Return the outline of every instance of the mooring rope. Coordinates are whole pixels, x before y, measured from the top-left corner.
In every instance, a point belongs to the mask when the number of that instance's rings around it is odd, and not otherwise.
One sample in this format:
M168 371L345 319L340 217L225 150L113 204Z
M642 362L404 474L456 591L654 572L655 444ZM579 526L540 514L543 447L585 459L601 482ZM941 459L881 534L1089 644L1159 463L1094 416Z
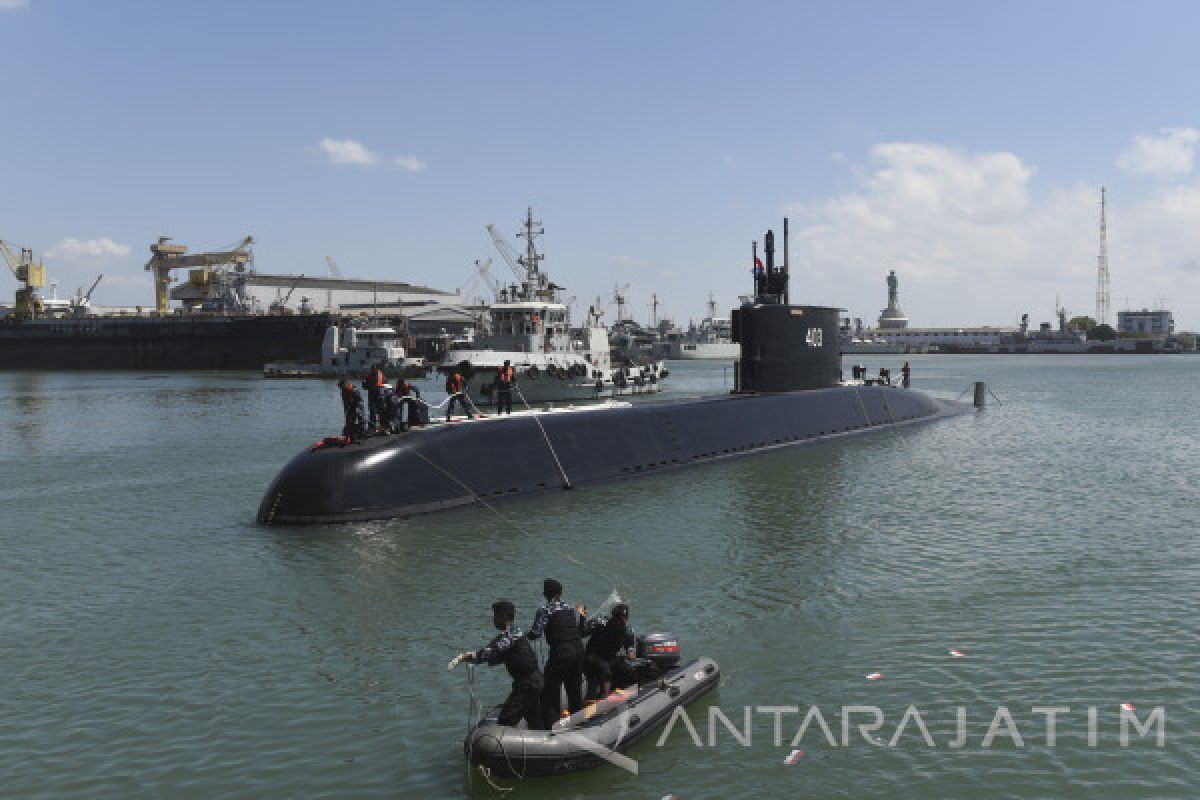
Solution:
M856 387L854 393L860 405L861 410L863 411L865 420L869 427L872 423L870 417L865 407L865 404L862 399L859 391Z
M411 452L430 466L464 489L471 497L506 523L514 530L561 556L566 560L603 578L615 587L620 583L617 577L606 573L580 560L561 548L556 546L522 526L516 521L502 512L476 492L468 485L452 473L434 462L414 447Z
M518 385L514 383L513 386L516 390L527 410L531 412L536 423L541 431L546 443L563 480L563 489L569 489L573 488L569 479L545 429L541 422L538 414L534 412L525 398Z

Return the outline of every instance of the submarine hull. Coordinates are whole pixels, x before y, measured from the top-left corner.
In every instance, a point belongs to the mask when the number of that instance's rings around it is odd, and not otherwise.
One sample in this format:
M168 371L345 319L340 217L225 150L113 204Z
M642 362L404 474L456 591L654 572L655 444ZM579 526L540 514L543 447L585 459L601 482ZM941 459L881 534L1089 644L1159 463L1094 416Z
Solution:
M648 402L625 407L520 415L418 428L403 434L373 438L343 447L326 447L302 452L283 468L265 493L256 518L263 524L301 524L360 521L418 515L499 499L524 496L683 467L775 448L961 413L970 406L888 386L839 387L806 391L734 395L679 401Z

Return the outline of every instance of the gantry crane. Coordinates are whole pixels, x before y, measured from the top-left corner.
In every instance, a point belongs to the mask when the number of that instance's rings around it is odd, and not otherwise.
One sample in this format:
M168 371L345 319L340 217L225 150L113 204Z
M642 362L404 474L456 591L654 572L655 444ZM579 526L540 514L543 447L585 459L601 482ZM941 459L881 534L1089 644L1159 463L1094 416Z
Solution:
M169 298L168 291L171 280L170 270L189 267L199 267L207 273L224 271L224 267L232 265L240 272L253 262L253 254L250 248L254 241L253 236L247 236L236 246L230 250L187 254L187 247L179 244L169 244L171 238L163 236L151 247L152 257L145 265L145 269L154 273L155 285L156 309L159 314L166 314L169 310Z
M45 270L40 258L35 262L31 249L21 247L19 257L8 242L0 240L0 252L16 279L22 285L16 290L14 314L17 319L30 319L40 315L45 310L42 301L36 290L45 286Z

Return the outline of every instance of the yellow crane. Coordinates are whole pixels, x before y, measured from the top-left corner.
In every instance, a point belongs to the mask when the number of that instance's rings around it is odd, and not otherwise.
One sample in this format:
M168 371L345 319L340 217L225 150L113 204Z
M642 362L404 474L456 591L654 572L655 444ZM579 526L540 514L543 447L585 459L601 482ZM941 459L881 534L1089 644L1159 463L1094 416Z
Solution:
M154 273L156 306L158 314L166 314L169 310L169 285L172 280L170 274L171 270L182 268L199 268L203 274L195 277L204 283L214 268L233 264L239 271L254 259L250 247L254 242L253 236L247 236L235 247L230 250L187 254L187 246L171 243L171 237L162 236L150 248L153 257L146 263L145 269Z
M17 280L22 286L16 290L14 314L19 319L31 319L43 313L44 307L41 299L36 290L45 286L45 269L40 259L35 262L31 249L21 247L19 257L8 242L0 240L0 252Z

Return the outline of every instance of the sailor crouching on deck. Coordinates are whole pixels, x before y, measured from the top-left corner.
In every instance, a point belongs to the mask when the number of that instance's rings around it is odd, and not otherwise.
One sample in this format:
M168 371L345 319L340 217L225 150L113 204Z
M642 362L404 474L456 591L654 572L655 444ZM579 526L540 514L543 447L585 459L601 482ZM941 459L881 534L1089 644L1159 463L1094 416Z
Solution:
M421 400L420 390L403 377L396 382L394 395L399 405L396 418L400 421L401 430L428 422L427 413L422 413L421 407L425 403Z
M487 646L461 654L462 660L474 663L485 663L490 666L504 664L512 679L512 689L500 709L498 721L501 726L515 726L524 718L529 729L540 729L544 727L540 706L540 696L543 689L543 677L538 668L537 658L529 641L515 625L515 608L512 602L501 600L492 604L494 626L501 631Z
M569 712L574 713L583 708L582 685L584 650L580 631L582 606L573 607L562 600L563 587L557 580L548 578L544 582L543 595L547 601L537 612L527 637L533 641L545 633L549 651L545 666L545 677L542 698L542 711L547 729L561 716L561 689L565 687Z

